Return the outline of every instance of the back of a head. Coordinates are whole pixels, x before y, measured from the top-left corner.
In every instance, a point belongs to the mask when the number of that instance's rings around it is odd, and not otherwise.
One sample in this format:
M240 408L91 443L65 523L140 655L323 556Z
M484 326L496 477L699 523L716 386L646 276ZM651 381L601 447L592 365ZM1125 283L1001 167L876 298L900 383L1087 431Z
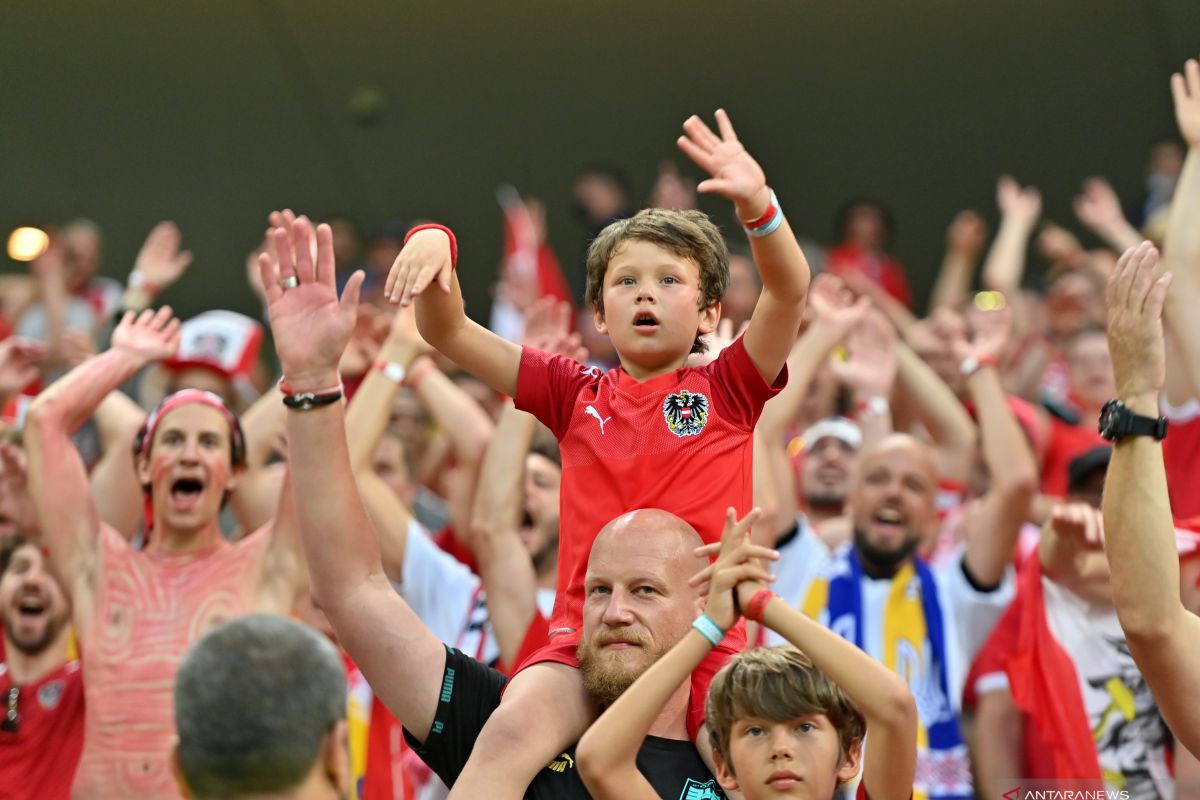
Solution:
M336 649L315 631L285 618L271 615L248 615L217 627L196 642L181 663L174 692L180 770L193 798L233 798L282 792L299 784L309 773L321 753L323 740L337 722L345 717L347 696L344 670Z
M719 751L726 764L730 762L730 734L736 720L750 718L784 722L809 714L824 714L838 731L842 758L864 736L866 725L863 716L842 689L815 666L799 649L789 646L750 649L735 656L714 677L708 695L706 713L713 748Z

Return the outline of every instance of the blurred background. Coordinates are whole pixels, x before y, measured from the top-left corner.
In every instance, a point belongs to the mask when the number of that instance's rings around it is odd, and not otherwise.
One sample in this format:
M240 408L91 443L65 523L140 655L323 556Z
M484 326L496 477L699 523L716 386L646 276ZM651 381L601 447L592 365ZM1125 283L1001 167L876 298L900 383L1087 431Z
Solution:
M176 220L197 262L164 297L185 316L214 306L258 313L244 278L245 256L261 239L269 209L287 206L324 219L338 214L359 222L367 238L390 220L438 219L456 228L461 243L460 269L471 315L485 319L504 233L495 188L506 182L546 203L549 237L571 281L577 281L587 229L574 213L573 181L588 163L613 164L629 175L633 207L644 206L664 158L695 176L673 143L686 116L726 107L751 152L762 162L796 229L819 242L832 241L835 210L849 198L866 195L885 202L896 218L895 254L907 265L920 307L944 250L945 229L957 210L973 206L995 222L995 178L1004 171L1043 190L1047 217L1080 231L1069 205L1085 176L1107 175L1124 201L1144 195L1145 160L1153 143L1174 136L1167 76L1200 50L1200 3L1195 0L784 2L437 3L273 0L214 0L168 3L126 0L118 3L53 2L7 3L0 33L0 147L5 167L0 230L89 216L105 234L101 273L123 279L149 229L162 218ZM700 204L731 228L725 203ZM2 256L5 272L28 268Z

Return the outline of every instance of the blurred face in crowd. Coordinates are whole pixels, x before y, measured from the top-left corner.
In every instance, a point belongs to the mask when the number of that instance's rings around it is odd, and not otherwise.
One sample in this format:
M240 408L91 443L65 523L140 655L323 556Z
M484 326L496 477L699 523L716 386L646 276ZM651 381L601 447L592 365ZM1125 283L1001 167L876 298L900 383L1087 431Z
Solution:
M810 509L831 511L839 514L845 504L851 479L857 463L857 453L853 447L835 436L827 436L820 439L809 448L805 456L802 479L805 506Z
M411 390L403 389L396 394L388 429L400 440L410 472L426 453L429 431L429 418L420 400Z
M362 249L362 238L359 228L352 220L342 217L336 217L328 220L333 238L333 247L336 265L340 267L350 265L360 257Z
M156 525L177 532L195 532L213 522L219 514L226 493L236 488L236 475L232 465L231 432L225 417L217 408L193 402L172 409L160 419L154 431L149 453L138 457L137 464L138 479L144 485L150 485Z
M965 389L959 361L954 355L948 340L939 336L934 326L922 322L913 326L907 335L909 345L915 354L924 361L955 394L961 396Z
M98 271L102 256L102 236L98 227L88 221L76 221L65 226L60 234L66 270L67 288L72 294L81 291Z
M536 563L540 562L549 555L548 550L556 550L557 546L561 469L554 461L538 453L531 453L526 456L525 471L525 498L522 522L519 531L522 540Z
M887 245L887 224L883 211L872 203L858 203L847 212L845 227L845 241L868 251L882 251Z
M628 199L619 184L611 177L600 172L588 171L579 176L574 187L574 193L576 204L587 222L595 224L604 223L626 211L628 204Z
M454 383L474 400L480 407L484 409L493 420L497 420L504 407L503 398L484 383L476 378L466 373L458 373L452 377Z
M744 255L731 253L729 260L729 280L727 289L721 300L723 318L733 321L735 335L742 324L751 318L761 292L761 285L756 268L752 260Z
M1070 389L1088 411L1098 410L1105 402L1116 395L1116 386L1106 333L1102 330L1091 330L1076 335L1069 344L1066 354Z
M702 541L686 522L664 511L643 509L625 514L606 525L595 540L589 559L585 583L582 641L577 652L587 693L600 704L610 704L643 672L685 635L698 611L699 592L686 584L689 578L709 563L691 553Z
M12 553L7 569L0 578L0 615L3 619L7 645L31 656L40 654L55 641L69 620L69 605L59 583L49 571L46 560L39 548L27 542Z
M1168 140L1156 144L1151 150L1146 172L1150 175L1159 175L1169 179L1176 179L1181 173L1186 153L1183 147L1178 141Z
M850 498L855 545L868 572L882 576L893 574L913 552L935 520L936 469L929 448L907 434L892 434L861 455L857 477Z
M405 458L404 448L399 438L392 432L385 432L378 441L373 455L373 466L375 473L406 506L410 506L413 499L413 488L411 483L409 470Z
M1093 326L1104 327L1106 316L1103 281L1083 270L1073 270L1063 274L1048 288L1046 302L1048 323L1052 333L1059 339L1066 338L1086 327Z

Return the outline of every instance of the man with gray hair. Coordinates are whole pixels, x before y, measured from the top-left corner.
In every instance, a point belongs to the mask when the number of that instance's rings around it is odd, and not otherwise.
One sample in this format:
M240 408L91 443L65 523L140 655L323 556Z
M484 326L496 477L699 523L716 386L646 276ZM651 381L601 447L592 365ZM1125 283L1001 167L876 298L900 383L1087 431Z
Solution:
M253 614L223 624L199 639L182 660L175 687L175 714L179 739L171 764L183 794L198 800L285 797L297 800L345 800L353 795L346 726L347 688L341 660L333 645L313 630L277 615Z

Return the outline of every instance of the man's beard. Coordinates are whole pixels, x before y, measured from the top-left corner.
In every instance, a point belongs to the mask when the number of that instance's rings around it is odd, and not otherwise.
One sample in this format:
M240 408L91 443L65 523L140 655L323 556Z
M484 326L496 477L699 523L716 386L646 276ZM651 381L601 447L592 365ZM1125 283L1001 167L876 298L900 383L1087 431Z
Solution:
M856 550L867 574L877 578L894 576L902 563L912 556L919 544L919 537L913 536L907 538L894 548L889 549L872 544L864 530L855 526L854 531L854 541Z
M645 638L623 629L613 629L597 636L593 642L581 642L576 653L585 691L590 698L601 706L611 705L637 678L665 652L661 649L653 651L648 649L649 643ZM616 639L621 639L636 643L637 649L605 652L602 648L605 643Z
M819 490L810 493L806 493L804 499L806 509L841 514L844 509L846 501L846 492L824 491Z
M47 621L41 636L31 641L18 639L13 620L6 616L4 620L6 639L15 649L27 656L37 656L46 650L56 639L66 621L64 617L52 618Z

